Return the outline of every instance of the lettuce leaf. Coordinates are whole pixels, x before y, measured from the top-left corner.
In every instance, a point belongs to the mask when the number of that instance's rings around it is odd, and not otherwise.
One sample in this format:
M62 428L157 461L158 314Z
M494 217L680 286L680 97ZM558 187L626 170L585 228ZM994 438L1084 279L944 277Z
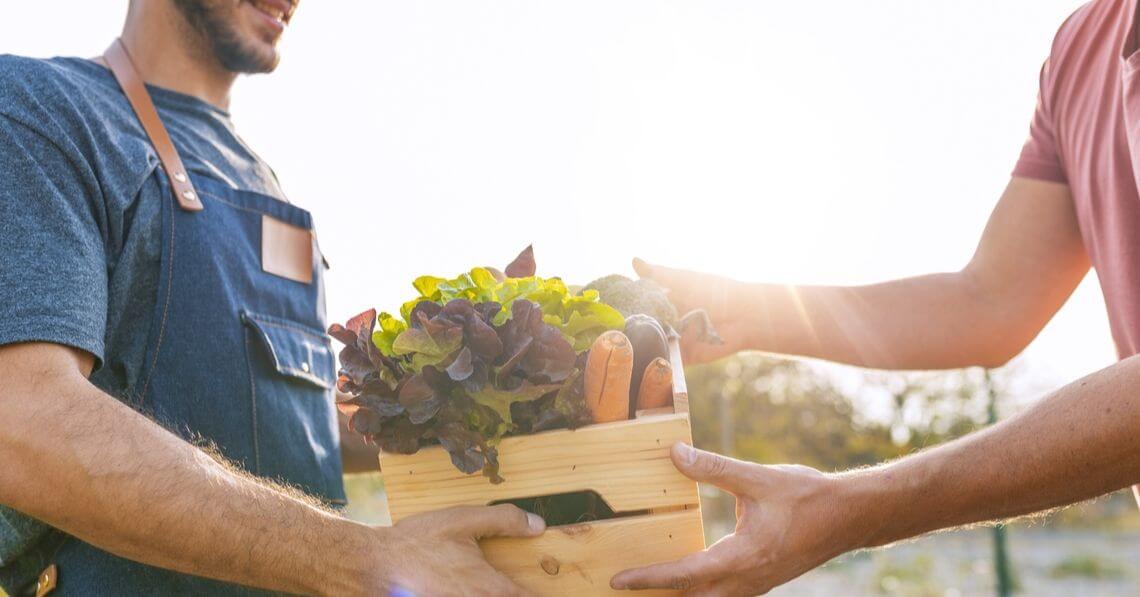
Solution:
M487 268L475 268L451 280L429 276L418 278L413 285L421 295L401 306L401 314L408 325L413 325L412 312L416 306L425 301L442 305L454 300L463 300L474 304L493 303L500 305L501 309L491 322L500 326L511 318L515 301L524 300L538 304L544 315L545 322L560 331L576 352L586 351L601 334L609 330L624 328L624 317L614 308L602 302L596 290L588 290L580 294L572 294L561 279L532 276L499 280ZM377 337L377 346L390 356L395 354L386 336ZM381 318L396 319L386 314L381 314Z
M477 403L488 407L495 411L506 425L514 427L511 412L511 406L518 402L529 402L561 389L562 384L549 384L537 385L527 382L520 386L510 390L502 390L489 385L477 392L471 394L471 398Z

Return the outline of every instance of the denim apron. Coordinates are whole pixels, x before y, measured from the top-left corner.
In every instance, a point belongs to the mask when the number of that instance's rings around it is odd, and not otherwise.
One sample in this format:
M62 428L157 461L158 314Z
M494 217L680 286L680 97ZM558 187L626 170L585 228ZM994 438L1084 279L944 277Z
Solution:
M313 237L309 212L270 196L238 190L206 177L177 172L171 177L158 176L169 200L163 201L161 275L146 363L141 374L137 407L152 414L160 423L194 443L203 444L253 474L291 485L336 507L345 501L334 396L335 362L326 328L322 257ZM55 554L55 595L256 594L257 590L177 573L120 558L81 541L72 539ZM306 238L311 245L311 279L308 283L264 272L266 227L284 225ZM191 184L201 206L190 210L177 199L175 181Z

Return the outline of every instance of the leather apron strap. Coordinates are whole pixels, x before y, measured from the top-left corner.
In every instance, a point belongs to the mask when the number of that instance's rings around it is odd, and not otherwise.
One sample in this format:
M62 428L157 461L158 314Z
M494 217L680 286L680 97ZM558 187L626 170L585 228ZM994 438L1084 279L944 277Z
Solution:
M126 96L157 154L163 169L168 177L175 199L181 208L186 211L200 211L204 208L193 186L176 149L121 39L116 39L105 53L103 57Z

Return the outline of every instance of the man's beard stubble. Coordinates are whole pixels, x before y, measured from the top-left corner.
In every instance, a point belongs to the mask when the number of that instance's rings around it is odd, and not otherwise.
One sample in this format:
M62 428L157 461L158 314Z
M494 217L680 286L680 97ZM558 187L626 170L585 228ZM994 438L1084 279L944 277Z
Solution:
M251 74L272 72L276 67L278 62L278 55L267 56L243 41L233 27L226 14L227 10L220 5L227 3L208 0L173 0L174 4L196 34L200 35L206 48L221 65L230 72ZM236 9L242 0L228 0L231 10Z

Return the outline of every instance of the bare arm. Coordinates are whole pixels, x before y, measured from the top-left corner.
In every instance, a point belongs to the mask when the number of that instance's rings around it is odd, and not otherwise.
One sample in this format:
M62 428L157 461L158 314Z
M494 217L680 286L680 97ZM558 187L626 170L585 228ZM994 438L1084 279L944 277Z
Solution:
M1140 358L1133 357L1058 390L1024 413L985 430L879 467L827 476L805 467L765 466L738 461L679 445L673 449L674 461L682 471L698 481L713 483L737 495L738 517L736 532L705 551L678 561L621 573L612 582L622 588L674 587L691 588L700 595L752 595L769 590L849 550L882 545L931 531L984 521L998 520L1074 503L1140 482Z
M852 474L839 480L849 495L869 509L876 521L870 534L860 546L877 546L938 529L991 520L1009 518L1090 499L1140 482L1140 358L1133 357L1061 388L1021 414L983 431L878 468Z
M426 593L442 593L471 584L510 594L518 589L483 561L474 539L491 534L527 535L542 531L542 523L513 508L473 508L432 514L423 519L409 519L394 527L373 527L351 522L314 506L300 498L237 473L95 388L85 379L93 364L90 355L52 344L20 344L0 347L0 472L0 501L117 555L177 571L271 589L310 594L371 594L397 584Z
M856 287L798 286L742 283L719 277L637 263L638 272L670 288L672 299L682 311L706 307L727 344L715 347L685 339L690 362L708 361L739 350L751 349L814 357L868 367L898 369L952 368L972 365L997 366L1009 360L1025 347L1066 300L1089 269L1069 191L1066 185L1019 178L1012 179L992 214L973 258L963 270Z

